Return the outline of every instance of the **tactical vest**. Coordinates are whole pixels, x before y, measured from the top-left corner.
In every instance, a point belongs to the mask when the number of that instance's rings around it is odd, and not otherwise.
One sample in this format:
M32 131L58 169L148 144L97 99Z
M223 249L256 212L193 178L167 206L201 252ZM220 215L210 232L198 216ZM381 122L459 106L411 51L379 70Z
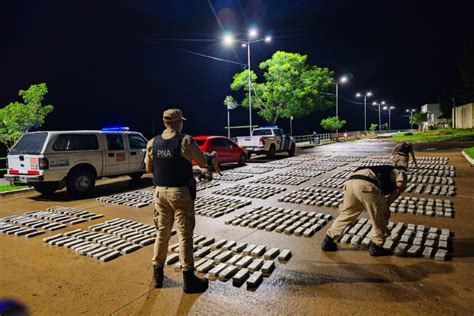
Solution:
M377 178L379 183L378 187L382 192L385 195L391 194L395 189L395 186L391 178L391 173L393 169L396 169L392 166L388 165L381 165L379 166L360 167L355 170L357 171L363 169L370 169L375 174Z
M187 160L181 156L181 145L184 135L178 134L170 139L164 140L161 135L155 137L153 147L153 183L157 186L180 187L188 186L190 180L193 179L192 164Z
M409 157L408 156L409 152L410 154L411 149L411 145L410 145L407 143L403 143L397 153L397 154L401 154L401 155Z

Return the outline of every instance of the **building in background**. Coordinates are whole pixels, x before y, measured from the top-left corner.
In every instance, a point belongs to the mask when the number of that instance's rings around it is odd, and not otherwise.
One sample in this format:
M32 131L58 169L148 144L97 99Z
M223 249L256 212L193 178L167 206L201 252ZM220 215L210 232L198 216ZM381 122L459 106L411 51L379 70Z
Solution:
M431 127L432 128L438 127L439 122L440 123L438 118L443 114L440 109L440 104L438 103L433 103L431 104L426 104L421 106L421 113L427 113L427 121L422 123L422 130L427 130Z
M474 103L469 103L464 105L455 107L452 110L452 118L453 128L470 129L474 128Z

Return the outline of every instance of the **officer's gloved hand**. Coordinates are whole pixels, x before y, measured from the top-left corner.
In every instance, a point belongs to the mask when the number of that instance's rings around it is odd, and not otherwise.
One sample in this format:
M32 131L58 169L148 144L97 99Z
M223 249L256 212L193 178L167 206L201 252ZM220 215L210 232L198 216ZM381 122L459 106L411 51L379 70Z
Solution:
M201 181L211 181L213 178L212 172L201 170L201 171L198 176L198 180Z

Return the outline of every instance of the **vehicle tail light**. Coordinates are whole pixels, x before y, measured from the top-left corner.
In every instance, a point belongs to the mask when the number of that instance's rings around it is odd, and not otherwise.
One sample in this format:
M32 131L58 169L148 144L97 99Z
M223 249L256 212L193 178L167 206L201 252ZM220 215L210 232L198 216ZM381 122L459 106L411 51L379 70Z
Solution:
M11 169L9 169L8 172L8 174L19 174L19 170Z
M264 139L262 136L259 141L259 142L261 145L265 145Z
M28 170L27 173L29 175L39 175L39 171L37 170Z
M47 158L40 158L39 161L39 169L41 170L45 170L49 169L49 162Z

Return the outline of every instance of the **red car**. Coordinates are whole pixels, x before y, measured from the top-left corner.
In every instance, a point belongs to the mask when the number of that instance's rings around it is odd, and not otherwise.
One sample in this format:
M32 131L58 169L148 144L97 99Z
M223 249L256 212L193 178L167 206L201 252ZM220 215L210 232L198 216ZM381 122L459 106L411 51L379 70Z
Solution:
M223 136L195 136L193 138L202 152L209 152L216 151L218 159L219 164L232 163L237 163L240 165L244 165L247 160L247 154L246 149L239 146L228 138ZM195 163L193 160L193 166Z

